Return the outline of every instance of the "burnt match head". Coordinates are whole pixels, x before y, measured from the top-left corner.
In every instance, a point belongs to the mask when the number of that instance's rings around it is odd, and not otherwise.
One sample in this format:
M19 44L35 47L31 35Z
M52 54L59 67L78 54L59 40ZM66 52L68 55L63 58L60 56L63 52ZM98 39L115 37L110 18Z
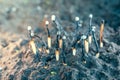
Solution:
M75 17L75 21L79 21L79 17Z
M45 24L47 27L49 25L49 21L46 21Z
M62 38L64 41L66 38L65 34Z
M32 28L33 27L29 26L27 28L28 31L32 30Z
M53 16L52 14L51 19L53 22L56 20L56 16L54 15Z
M93 18L93 14L89 14L89 18L92 19Z

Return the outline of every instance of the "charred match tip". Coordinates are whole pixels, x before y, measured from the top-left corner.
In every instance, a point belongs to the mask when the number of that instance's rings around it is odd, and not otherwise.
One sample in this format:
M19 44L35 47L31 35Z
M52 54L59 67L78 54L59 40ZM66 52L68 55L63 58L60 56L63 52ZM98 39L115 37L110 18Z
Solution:
M93 14L89 14L89 18L93 18Z
M30 26L28 26L27 29L29 31L33 28Z
M52 21L55 21L56 20L56 16L54 15L52 15L51 18Z
M75 17L75 21L79 21L79 17Z
M49 21L47 21L45 23L47 27L49 25Z
M101 22L103 25L105 21L103 20Z

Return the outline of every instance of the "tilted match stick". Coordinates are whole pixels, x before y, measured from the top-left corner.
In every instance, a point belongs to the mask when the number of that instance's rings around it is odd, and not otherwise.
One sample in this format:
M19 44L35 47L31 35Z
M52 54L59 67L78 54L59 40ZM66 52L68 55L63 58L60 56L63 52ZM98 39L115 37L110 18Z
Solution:
M104 19L101 23L100 30L100 46L102 49L103 45L103 37L104 25Z
M96 58L98 58L100 56L99 51L99 49L97 41L95 34L95 31L96 27L94 26L92 26L92 33L94 41L94 43L96 47L97 53L96 54Z

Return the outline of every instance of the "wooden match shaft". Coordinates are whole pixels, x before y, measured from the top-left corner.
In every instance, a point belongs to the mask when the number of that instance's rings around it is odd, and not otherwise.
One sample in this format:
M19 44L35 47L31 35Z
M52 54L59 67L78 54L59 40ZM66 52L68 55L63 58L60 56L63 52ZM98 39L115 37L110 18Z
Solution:
M37 51L36 46L34 40L31 40L30 43L30 45L34 54L36 54Z
M58 49L55 51L56 61L59 61L59 54L60 54Z
M51 48L51 38L52 37L48 36L48 48Z
M86 53L90 52L89 51L89 42L86 40L84 40L84 45Z
M61 39L59 39L59 48L62 48L63 40Z
M103 37L104 25L104 21L102 21L100 28L100 47L103 47L103 41L102 43Z
M92 35L89 35L88 38L89 45L90 44L92 43Z
M77 55L76 54L76 48L74 46L72 49L73 56Z

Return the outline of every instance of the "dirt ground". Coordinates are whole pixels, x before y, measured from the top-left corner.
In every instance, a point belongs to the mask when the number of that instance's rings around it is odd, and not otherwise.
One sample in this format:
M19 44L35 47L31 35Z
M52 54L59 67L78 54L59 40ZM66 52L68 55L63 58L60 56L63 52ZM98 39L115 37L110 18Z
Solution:
M0 0L0 55L0 80L120 80L120 9L119 11L120 5L120 0L102 0L100 1L92 0L40 0L6 0ZM47 43L47 35L45 27L45 21L47 20L51 22L50 18L53 13L57 16L60 23L66 32L68 33L69 37L66 38L63 52L61 53L60 61L57 62L55 59L55 50L56 40L55 42L56 36L56 32L57 32L55 28L51 23L49 27L52 38L52 44L53 46L49 55L44 52L40 52L39 50L39 58L34 55L29 43L30 40L28 35L27 26L31 25L37 35L42 36L43 40ZM103 37L104 46L100 51L100 56L99 58L95 58L95 46L91 45L90 51L85 57L86 63L82 60L81 55L81 45L78 45L77 50L77 55L75 56L72 55L71 46L72 45L74 41L71 41L75 36L73 35L78 33L75 31L75 26L76 26L74 17L78 16L83 22L83 27L79 30L82 34L84 32L88 29L89 23L89 18L88 16L92 13L93 15L93 23L96 27L96 33L98 43L99 41L99 33L100 23L103 18L105 20L104 39ZM41 48L42 42L40 42L37 38L36 41L38 48ZM67 65L63 64L63 53L65 54L65 60Z

